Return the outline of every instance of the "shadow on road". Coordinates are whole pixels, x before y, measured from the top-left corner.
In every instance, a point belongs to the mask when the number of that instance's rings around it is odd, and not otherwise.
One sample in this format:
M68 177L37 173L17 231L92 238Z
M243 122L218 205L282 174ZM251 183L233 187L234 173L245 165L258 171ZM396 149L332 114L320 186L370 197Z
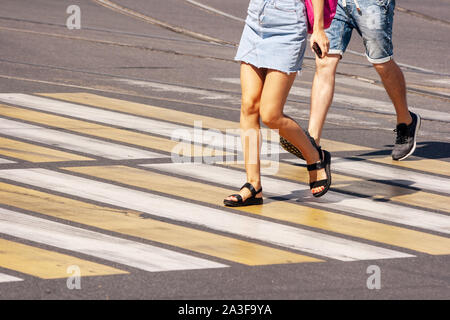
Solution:
M288 193L282 195L266 197L268 199L278 201L286 201L293 200L296 202L302 202L339 203L347 196L351 196L381 202L389 202L393 197L413 194L423 189L412 186L415 182L410 180L396 179L366 179L368 180L354 181L339 181L336 186L331 186L330 190L342 195L344 198L336 197L313 198L309 190L294 190ZM379 184L375 190L372 186L366 186L367 182L371 182Z
M429 141L425 142L418 142L417 147L413 155L416 156L428 159L439 159L450 158L450 143L444 142L440 142ZM380 150L368 153L362 154L359 156L386 156L390 155L392 151L393 145L385 145L385 147L390 149ZM407 159L402 161L409 161Z

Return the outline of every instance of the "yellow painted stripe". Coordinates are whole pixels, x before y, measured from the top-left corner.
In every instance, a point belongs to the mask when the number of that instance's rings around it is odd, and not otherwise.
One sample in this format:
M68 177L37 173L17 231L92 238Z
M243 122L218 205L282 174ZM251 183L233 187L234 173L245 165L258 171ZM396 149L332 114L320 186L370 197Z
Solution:
M100 206L13 185L0 182L0 203L40 213L45 215L63 219L95 227L141 238L178 247L227 260L248 265L260 265L307 262L315 262L324 261L318 259L241 240L163 222L146 217L142 217L140 213L135 211L109 208Z
M203 128L212 128L220 130L232 129L236 129L240 128L239 123L231 121L195 114L149 105L111 98L88 93L41 93L39 95L66 101L117 111L124 112L136 115L158 119L165 121L170 121L191 126L193 126L195 121L202 121ZM373 150L369 148L346 143L322 139L322 143L330 152L347 151L368 151ZM269 141L278 142L280 136L273 134L267 136Z
M429 173L450 176L450 162L443 161L432 159L421 159L414 156L402 161L394 161L391 156L385 157L368 157L364 159L369 162L387 164L395 167L399 167L407 169L412 169ZM331 152L352 152L356 151L367 152L372 152L377 151L376 149L357 145L321 138L321 144L322 148Z
M75 93L42 93L38 95L78 103L110 110L119 111L166 121L170 121L192 126L195 121L202 121L204 128L214 128L220 130L240 128L238 122L219 119L211 117L164 108L123 100L105 97L89 93L79 92ZM423 159L419 160L411 160L399 162L387 157L379 160L376 158L370 159L371 161L387 163L392 165L434 173L446 175L450 175L450 169L448 163L443 161ZM372 148L328 139L321 139L321 144L323 148L331 152L339 152L362 151L368 152L377 150ZM274 135L270 135L267 137L269 141L278 142L278 136Z
M343 142L336 141L322 138L320 143L323 148L324 149L330 152L346 152L361 151L370 152L368 151L373 151L374 149L363 146L356 145Z
M431 254L450 254L450 238L443 237L399 227L347 216L292 203L281 201L274 201L260 206L238 207L237 210L298 224L348 235ZM194 200L200 199L206 203L218 205L222 203L223 198L236 191L169 176L145 170L122 166L107 166L105 167L86 167L66 168L67 170L138 187L167 194Z
M194 125L194 121L202 121L205 128L214 128L221 130L235 128L235 129L239 128L239 123L196 114L179 111L170 109L123 100L105 97L88 93L41 93L39 95L91 106L128 113L135 115L175 122L192 126Z
M72 275L66 271L68 267L74 265L80 268L82 277L91 276L96 276L120 274L128 274L128 272L71 256L11 241L0 239L0 267L16 271L44 279L49 279L66 278Z
M391 201L397 202L420 207L426 209L432 209L450 213L449 198L445 196L425 192L418 190L410 189L357 178L335 173L333 173L333 182L332 189L359 194L366 198L373 199ZM309 175L305 167L280 162L277 164L279 168L278 172L274 175L275 177L284 178L309 184ZM243 164L233 164L230 162L225 164L227 166L244 169ZM268 160L266 162L267 167L271 165ZM262 165L262 172L264 172L264 168Z
M366 180L359 178L351 177L340 174L333 173L333 188L339 190L350 192L362 195L367 198L392 201L420 207L426 209L438 210L445 212L450 212L449 201L448 197L418 190L415 190ZM305 183L309 183L309 176L305 168L284 163L279 163L279 170L276 176Z
M186 155L201 156L205 154L216 156L223 156L224 152L206 147L195 146L190 144L144 134L122 129L113 128L105 125L101 125L88 122L45 113L11 106L0 105L0 115L23 120L39 124L42 124L56 128L65 129L74 132L91 135L91 136L109 139L134 145L169 152L175 152L175 148Z
M401 161L395 161L390 157L385 157L383 158L371 158L370 161L385 164L393 165L404 168L417 170L422 171L430 172L431 173L443 175L450 176L450 162L441 161L433 159L427 159L409 158L405 160Z
M45 147L38 146L20 141L7 138L0 137L0 154L9 157L13 158L27 161L35 163L42 162L50 162L73 161L79 161L92 160L92 159L85 157Z
M215 128L219 130L232 129L239 128L239 123L196 114L188 113L170 109L143 104L117 99L110 98L88 93L43 93L39 95L57 99L118 111L149 117L166 121L170 121L188 125L193 125L195 121L202 121L204 128ZM373 158L368 161L385 163L396 166L438 174L446 175L450 175L450 166L448 162L436 160L426 159L400 161L394 161L389 157L384 158ZM363 151L368 152L377 150L372 148L353 144L326 139L321 139L321 144L323 148L331 152L340 152ZM268 135L268 141L278 142L278 135Z

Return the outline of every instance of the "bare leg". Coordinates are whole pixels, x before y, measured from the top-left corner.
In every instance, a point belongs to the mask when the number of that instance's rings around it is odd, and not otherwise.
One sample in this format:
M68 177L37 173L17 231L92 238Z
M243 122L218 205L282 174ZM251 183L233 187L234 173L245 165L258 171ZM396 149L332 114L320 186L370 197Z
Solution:
M407 104L406 91L406 86L404 77L403 73L393 59L389 61L381 64L373 64L376 70L380 76L384 86L390 98L394 105L396 111L397 117L397 123L404 123L408 125L412 122L412 119L409 112Z
M331 105L334 93L335 83L335 74L340 59L340 55L328 55L321 59L316 57L316 70L313 82L311 97L311 107L308 131L315 140L318 146L320 144L320 140L326 116Z
M269 70L266 77L263 90L261 97L260 110L261 119L270 129L278 129L280 135L284 137L300 150L304 156L307 163L310 164L320 161L320 157L317 151L311 143L309 139L298 124L290 118L283 115L283 109L290 89L296 77L296 73L288 75L279 71ZM325 170L310 171L310 181L326 179L326 175ZM321 191L320 188L315 188L313 192Z
M261 96L267 70L263 69L259 69L249 64L241 63L241 83L242 97L240 121L241 137L242 145L244 153L245 166L247 177L247 182L251 183L257 191L261 187L260 166L260 118L259 113ZM245 188L239 192L244 201L251 195L249 190ZM238 201L234 196L228 196L226 200ZM262 192L256 196L262 198Z

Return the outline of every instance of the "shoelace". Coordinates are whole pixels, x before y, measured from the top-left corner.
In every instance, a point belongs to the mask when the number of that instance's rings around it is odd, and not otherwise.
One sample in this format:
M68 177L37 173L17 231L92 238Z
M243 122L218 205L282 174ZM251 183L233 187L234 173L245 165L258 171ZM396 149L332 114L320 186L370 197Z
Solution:
M358 11L361 12L361 10L359 4L357 0L353 0L355 4ZM347 3L346 0L342 0L343 6L344 7L346 7Z
M397 133L396 142L396 144L405 144L407 141L408 136L407 135L407 130L398 130L397 128L393 130L393 131Z

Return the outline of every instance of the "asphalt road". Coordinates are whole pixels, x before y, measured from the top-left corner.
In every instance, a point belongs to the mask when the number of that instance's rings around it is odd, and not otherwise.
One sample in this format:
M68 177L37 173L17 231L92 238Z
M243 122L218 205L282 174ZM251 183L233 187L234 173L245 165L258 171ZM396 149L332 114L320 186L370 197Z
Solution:
M248 0L110 0L40 0L2 0L0 18L0 299L450 299L450 216L450 125L450 66L448 56L450 41L450 2L446 0L398 1L394 25L394 57L406 76L409 106L423 118L416 153L408 160L397 164L389 160L396 122L393 108L373 67L366 61L359 36L355 34L338 68L336 94L324 130L324 146L332 151L334 179L331 193L318 202L309 195L303 162L293 156L275 148L267 157L275 161L278 171L264 171L265 207L236 210L222 207L221 200L241 185L245 176L240 165L220 163L224 153L216 153L220 160L196 156L193 163L175 164L172 152L180 136L196 139L194 121L202 121L204 142L211 150L226 142L219 132L217 143L207 141L209 129L224 130L238 127L240 102L239 65L233 59L243 26ZM308 50L301 75L296 80L284 110L303 126L307 124L311 83L314 72L313 54ZM80 29L68 29L69 5L80 7ZM71 266L81 269L81 278L73 278ZM220 150L234 155L236 145Z

